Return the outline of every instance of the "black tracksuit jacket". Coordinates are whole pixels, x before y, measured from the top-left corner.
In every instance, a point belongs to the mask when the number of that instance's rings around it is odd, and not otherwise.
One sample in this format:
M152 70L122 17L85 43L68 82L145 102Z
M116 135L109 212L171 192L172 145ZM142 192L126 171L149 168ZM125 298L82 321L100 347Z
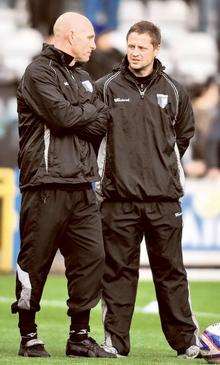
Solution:
M42 52L27 68L18 88L19 137L20 135L18 163L20 170L20 186L21 190L45 184L60 184L71 185L88 183L99 179L95 150L98 139L104 135L106 130L107 113L105 105L97 98L94 86L87 72L76 66L69 67L72 57L62 52L50 45L44 45Z
M136 201L161 200L177 200L183 195L183 185L184 175L180 160L187 148L194 133L194 117L189 97L181 85L166 74L159 60L155 59L153 74L147 86L142 88L129 71L126 57L120 67L116 69L110 74L97 81L97 87L104 102L111 108L112 120L109 124L106 144L106 139L102 142L99 154L100 171L102 176L100 193L107 199L114 200L132 200Z

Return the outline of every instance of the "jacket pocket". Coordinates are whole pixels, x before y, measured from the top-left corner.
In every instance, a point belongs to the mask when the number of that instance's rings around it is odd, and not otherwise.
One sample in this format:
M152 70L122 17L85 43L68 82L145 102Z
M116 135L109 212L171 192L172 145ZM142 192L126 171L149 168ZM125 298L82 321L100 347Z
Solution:
M176 140L176 135L175 131L174 122L168 111L164 110L163 109L159 107L160 109L160 114L163 125L165 138L164 148L163 152L164 151L169 157L174 151Z
M158 202L157 204L157 208L160 212L162 217L163 217L163 223L168 226L178 228L178 227L181 228L183 223L182 216L182 209L181 205L179 201L168 201L166 202Z
M89 154L89 149L88 142L84 140L83 140L76 136L75 138L78 148L77 148L79 152L80 159L82 163L85 163L88 158Z
M49 160L52 168L50 172L54 177L69 178L75 177L81 173L82 171L81 151L79 149L79 145L76 139L76 137L72 136L61 136L58 138L53 135L53 142L50 151L50 156Z

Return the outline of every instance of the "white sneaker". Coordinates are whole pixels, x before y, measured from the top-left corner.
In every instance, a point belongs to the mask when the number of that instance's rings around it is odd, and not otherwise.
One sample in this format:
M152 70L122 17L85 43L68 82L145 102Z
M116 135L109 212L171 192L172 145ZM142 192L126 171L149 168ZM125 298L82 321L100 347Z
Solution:
M114 354L119 358L120 356L120 358L122 357L126 357L126 356L119 354L117 350L114 346L109 346L105 344L102 344L101 347L107 352Z
M190 347L186 349L185 353L181 353L177 355L178 358L185 359L190 359L188 360L193 359L199 357L200 353L200 348L198 347L199 346L194 345L190 346Z

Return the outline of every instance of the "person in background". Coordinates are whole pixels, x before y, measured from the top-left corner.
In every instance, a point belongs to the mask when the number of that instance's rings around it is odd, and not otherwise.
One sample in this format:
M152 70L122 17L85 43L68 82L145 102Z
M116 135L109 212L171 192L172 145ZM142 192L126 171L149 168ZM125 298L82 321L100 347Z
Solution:
M116 29L118 26L118 11L120 3L120 0L110 0L112 1L106 0L82 0L82 6L84 14L89 18L93 25L95 29L96 33L100 33L104 31L108 31Z
M31 27L32 27L39 30L43 36L48 36L48 34L52 33L52 27L59 15L63 13L65 11L64 8L64 1L56 0L47 0L47 5L45 8L45 4L44 0L27 0L26 4L30 15L30 23Z
M54 27L54 45L44 45L41 55L28 66L18 88L19 148L20 187L22 194L22 200L20 216L20 226L21 246L17 262L16 291L16 301L12 305L12 313L18 313L21 338L19 355L27 357L50 357L38 335L35 320L36 312L40 310L40 302L44 285L58 247L64 257L68 287L68 314L71 319L69 336L66 348L66 355L71 356L100 357L116 357L104 350L88 335L90 311L99 301L101 293L101 287L104 265L104 253L100 215L98 211L95 194L91 184L99 179L95 150L97 141L105 134L108 115L107 107L97 98L93 84L87 72L78 67L78 62L87 62L95 46L95 35L91 22L85 17L76 13L65 13L56 20Z
M97 48L93 53L89 61L85 66L86 70L95 81L111 71L115 65L117 65L121 62L123 58L123 54L116 48L113 45L112 32L105 32L100 34L96 37L96 42Z
M211 124L209 132L207 137L206 150L206 162L208 171L207 172L207 177L209 178L216 179L220 180L220 107L218 106L217 112L212 124Z
M189 97L182 86L166 74L162 65L157 57L161 42L161 34L159 28L150 22L142 21L132 25L127 34L127 54L121 65L106 76L97 81L97 87L101 98L111 109L111 120L108 125L107 137L102 140L98 159L102 183L97 183L97 192L103 201L101 207L104 244L106 256L102 295L105 336L104 349L119 356L127 356L130 350L130 340L129 333L135 302L138 279L140 251L140 244L145 237L157 298L162 328L168 342L180 357L192 359L199 356L198 328L191 310L187 277L183 263L181 242L182 232L182 212L180 200L184 193L184 179L181 160L194 133L194 118Z
M208 78L204 84L195 84L191 86L190 91L192 99L192 104L195 117L195 124L196 128L194 137L191 144L191 157L188 161L184 161L184 168L187 175L190 177L218 176L218 144L219 134L218 130L219 116L218 106L219 98L219 89L217 77L213 76Z

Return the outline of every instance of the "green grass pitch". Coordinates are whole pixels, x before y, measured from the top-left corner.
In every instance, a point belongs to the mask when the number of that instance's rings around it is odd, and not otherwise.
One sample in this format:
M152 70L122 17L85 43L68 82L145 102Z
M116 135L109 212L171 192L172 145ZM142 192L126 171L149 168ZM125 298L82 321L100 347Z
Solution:
M45 341L47 350L51 353L51 358L45 359L34 359L18 357L17 354L19 343L19 337L17 325L17 316L10 313L10 304L14 296L14 275L1 275L0 280L0 364L8 365L37 364L65 365L68 364L84 365L91 364L110 365L114 364L121 365L136 365L161 364L165 365L172 364L205 364L204 359L199 359L191 361L177 359L174 351L167 344L161 330L158 314L143 313L143 308L151 302L155 300L155 295L152 282L140 282L138 292L136 306L131 333L131 340L132 350L128 358L109 359L105 360L101 359L69 358L65 358L65 346L68 333L69 321L66 314L65 302L67 295L66 286L66 282L63 276L50 275L45 288L43 297L42 308L37 318L39 337ZM192 282L190 286L191 290L192 306L195 313L201 329L202 330L211 323L220 322L220 282ZM91 324L91 336L95 338L98 342L102 342L103 338L103 331L101 321L101 314L100 305L92 311Z

